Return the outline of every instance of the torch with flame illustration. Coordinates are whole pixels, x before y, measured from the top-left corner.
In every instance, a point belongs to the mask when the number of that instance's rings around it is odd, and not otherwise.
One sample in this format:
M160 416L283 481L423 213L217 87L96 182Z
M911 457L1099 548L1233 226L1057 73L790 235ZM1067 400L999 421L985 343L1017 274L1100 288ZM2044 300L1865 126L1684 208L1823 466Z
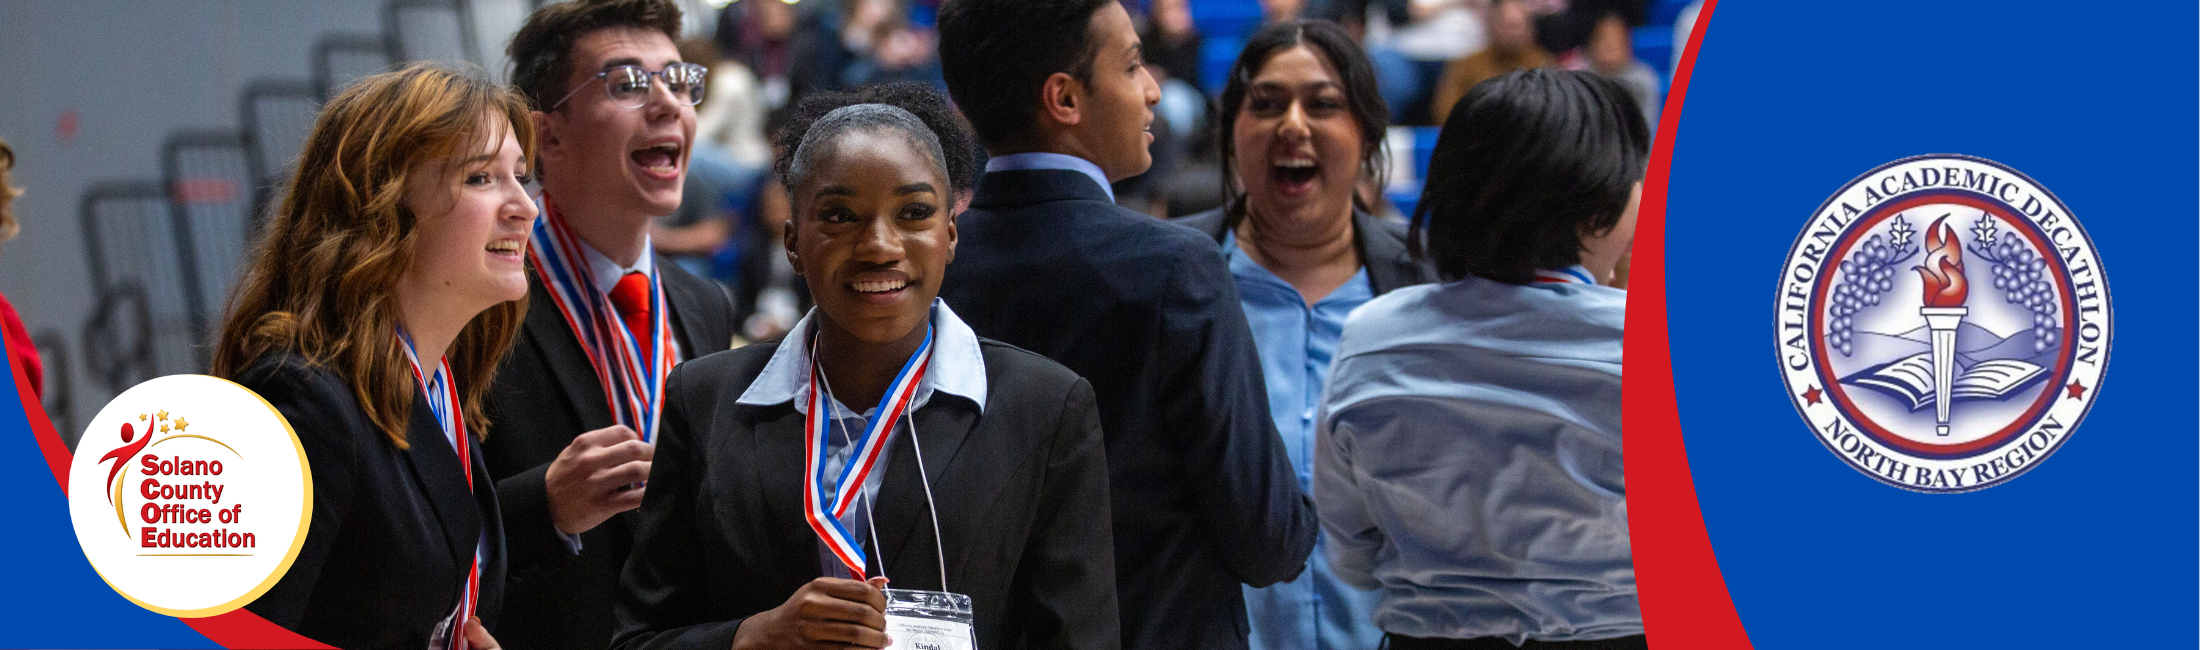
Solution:
M1945 216L1928 227L1923 264L1912 268L1919 272L1924 285L1923 305L1919 312L1925 317L1931 336L1931 358L1935 385L1937 436L1949 436L1950 406L1954 369L1954 356L1957 330L1966 313L1967 285L1963 272L1960 244L1952 227L1945 225Z

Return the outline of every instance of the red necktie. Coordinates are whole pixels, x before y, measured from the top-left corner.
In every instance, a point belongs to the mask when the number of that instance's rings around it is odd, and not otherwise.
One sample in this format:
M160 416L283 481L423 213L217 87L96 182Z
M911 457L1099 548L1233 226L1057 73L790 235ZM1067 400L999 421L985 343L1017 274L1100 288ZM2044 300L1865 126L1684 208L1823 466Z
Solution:
M650 299L651 289L648 277L641 272L629 272L620 278L609 294L613 305L636 342L644 364L648 364L653 354L653 322L650 311Z

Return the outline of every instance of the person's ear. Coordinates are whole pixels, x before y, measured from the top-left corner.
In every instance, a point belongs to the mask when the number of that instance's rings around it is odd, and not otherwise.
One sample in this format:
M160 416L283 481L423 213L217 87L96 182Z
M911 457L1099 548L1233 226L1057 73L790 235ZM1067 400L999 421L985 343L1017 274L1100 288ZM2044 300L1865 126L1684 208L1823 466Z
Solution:
M957 220L961 209L957 209L950 212L946 225L946 240L947 246L945 263L950 265L954 261L956 245L958 241ZM965 199L959 198L954 201L958 208L964 204Z
M803 269L798 252L797 223L800 217L791 215L783 227L783 247L787 260L795 275L802 275Z
M1088 91L1084 84L1068 73L1057 72L1050 75L1042 85L1042 101L1041 114L1047 118L1064 126L1077 126L1081 121L1081 107Z
M552 114L541 111L529 111L536 140L536 157L538 161L557 157L562 158L562 134L559 130L561 120L556 119Z

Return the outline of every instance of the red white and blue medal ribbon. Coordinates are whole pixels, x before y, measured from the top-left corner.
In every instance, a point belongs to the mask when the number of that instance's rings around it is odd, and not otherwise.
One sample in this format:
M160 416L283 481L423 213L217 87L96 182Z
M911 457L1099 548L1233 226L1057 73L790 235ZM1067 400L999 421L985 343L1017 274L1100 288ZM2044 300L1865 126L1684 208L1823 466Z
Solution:
M907 361L888 388L860 436L851 442L851 454L829 491L825 478L832 422L836 419L828 411L834 402L820 385L821 371L813 354L805 428L804 510L810 527L851 572L860 578L866 575L867 557L859 540L853 538L840 520L854 503L885 450L890 431L914 401L918 387L928 368L933 336L928 332L919 348Z
M410 336L400 330L399 337L414 377L443 433L451 442L463 471L470 493L473 489L473 476L470 459L470 446L452 374L447 359L439 359L439 367L434 375L426 375ZM437 647L452 650L466 650L468 646L463 633L465 622L475 614L480 588L480 574L485 540L477 540L472 565L461 588L458 602L453 612L439 629L444 632L444 638L431 640Z
M1549 270L1540 270L1536 272L1535 283L1544 284L1561 284L1565 283L1580 284L1598 284L1584 267L1578 265L1555 271Z
M662 410L662 391L675 360L671 351L671 327L664 293L657 274L649 274L652 344L647 359L604 292L596 286L582 246L546 194L543 218L536 220L528 253L552 300L577 337L605 391L609 408L616 422L635 430L644 442L652 442Z

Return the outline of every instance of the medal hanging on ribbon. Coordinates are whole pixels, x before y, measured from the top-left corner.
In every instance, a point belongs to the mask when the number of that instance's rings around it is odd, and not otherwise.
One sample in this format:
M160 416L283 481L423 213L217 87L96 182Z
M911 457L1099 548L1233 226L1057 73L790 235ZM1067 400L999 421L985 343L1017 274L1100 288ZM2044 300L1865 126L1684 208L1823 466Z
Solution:
M834 402L821 386L822 371L813 353L805 427L804 511L810 527L852 574L860 578L866 576L867 557L859 540L853 539L840 519L854 503L883 453L891 429L903 416L914 400L919 385L928 368L933 338L929 331L917 350L906 362L888 388L860 436L850 443L850 456L828 490L825 473L833 418L828 412Z
M537 273L557 308L577 337L604 391L615 422L633 429L644 442L653 442L661 410L663 387L675 361L670 351L671 331L666 299L657 274L650 274L650 329L653 340L646 356L594 280L578 238L565 223L553 203L544 196L544 216L535 223L528 252Z
M473 475L470 460L470 446L453 377L447 359L439 359L439 369L432 379L425 373L412 340L401 329L399 338L414 377L443 433L450 441L462 470L470 493L473 489ZM458 602L454 610L431 634L431 647L452 650L467 650L468 646L463 633L465 622L473 616L478 601L484 540L478 540L472 563L460 589Z

